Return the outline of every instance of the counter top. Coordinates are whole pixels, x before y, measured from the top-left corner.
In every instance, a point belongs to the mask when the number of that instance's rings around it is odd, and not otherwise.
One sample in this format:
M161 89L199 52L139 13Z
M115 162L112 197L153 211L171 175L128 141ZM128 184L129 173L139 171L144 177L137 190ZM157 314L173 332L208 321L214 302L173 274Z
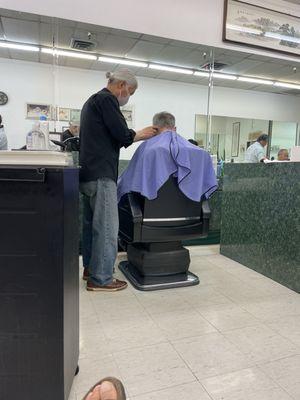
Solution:
M255 270L300 293L300 162L290 162L289 163L249 164L226 164L224 169L221 232L221 253L226 256L235 260L250 268Z

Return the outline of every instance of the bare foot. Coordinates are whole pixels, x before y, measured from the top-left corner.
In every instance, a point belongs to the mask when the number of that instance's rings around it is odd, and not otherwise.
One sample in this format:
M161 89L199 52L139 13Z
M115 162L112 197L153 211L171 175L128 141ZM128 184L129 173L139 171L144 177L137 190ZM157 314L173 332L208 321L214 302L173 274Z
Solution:
M117 392L114 386L111 382L105 381L98 385L100 386L95 387L93 391L87 396L86 400L118 400L117 397Z

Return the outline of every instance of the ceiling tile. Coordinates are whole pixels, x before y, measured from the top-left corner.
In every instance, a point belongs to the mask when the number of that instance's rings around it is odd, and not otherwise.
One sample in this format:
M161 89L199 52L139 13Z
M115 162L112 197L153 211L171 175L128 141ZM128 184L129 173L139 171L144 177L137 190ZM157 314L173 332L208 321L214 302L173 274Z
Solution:
M120 37L116 35L107 35L107 36L105 40L101 45L100 49L98 50L104 54L105 54L123 57L133 48L137 41L136 39L128 38L124 37Z
M2 20L3 27L6 38L6 40L35 44L39 44L39 23L37 22L26 21L8 18L3 17Z
M150 42L162 44L166 44L170 43L171 39L165 38L149 35L143 34L140 38L140 40L150 41Z
M185 58L191 53L191 49L189 48L184 48L175 46L167 45L161 52L157 57L157 62L165 63L168 64L173 65L184 66L185 64Z
M145 41L139 40L134 46L127 54L127 57L130 58L154 62L162 50L165 46L166 45L155 43L153 43Z

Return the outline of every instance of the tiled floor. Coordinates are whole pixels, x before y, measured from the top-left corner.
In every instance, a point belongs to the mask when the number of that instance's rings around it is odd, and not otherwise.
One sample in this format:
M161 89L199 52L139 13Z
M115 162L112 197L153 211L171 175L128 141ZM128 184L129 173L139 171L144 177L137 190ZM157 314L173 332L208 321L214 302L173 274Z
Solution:
M119 377L124 383L130 400L300 400L300 295L243 266L220 255L218 246L190 247L192 263L190 269L200 277L200 286L153 292L138 292L131 287L119 293L91 293L86 291L83 280L80 287L81 313L80 373L75 379L69 400L81 400L88 388L102 377L110 375Z

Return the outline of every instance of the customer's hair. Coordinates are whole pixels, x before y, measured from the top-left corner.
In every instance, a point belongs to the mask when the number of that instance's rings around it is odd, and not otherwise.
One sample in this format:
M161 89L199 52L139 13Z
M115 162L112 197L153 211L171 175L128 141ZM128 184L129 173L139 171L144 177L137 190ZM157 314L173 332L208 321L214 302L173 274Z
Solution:
M189 142L196 146L198 146L199 145L197 141L193 139L188 139Z
M268 141L268 135L267 134L263 134L261 135L257 138L257 142L266 141Z
M288 150L283 148L284 149L280 149L278 152L278 156L279 156L283 153L286 152L288 154L289 153Z
M167 127L172 128L176 127L175 126L175 118L171 113L164 111L165 112L161 112L154 115L153 120L153 125L161 128Z
M0 114L0 127L2 127L2 116Z
M138 83L134 73L127 69L121 69L111 73L113 72L108 72L107 71L106 76L108 79L108 83L122 82L126 82L129 86L136 88L138 87Z

